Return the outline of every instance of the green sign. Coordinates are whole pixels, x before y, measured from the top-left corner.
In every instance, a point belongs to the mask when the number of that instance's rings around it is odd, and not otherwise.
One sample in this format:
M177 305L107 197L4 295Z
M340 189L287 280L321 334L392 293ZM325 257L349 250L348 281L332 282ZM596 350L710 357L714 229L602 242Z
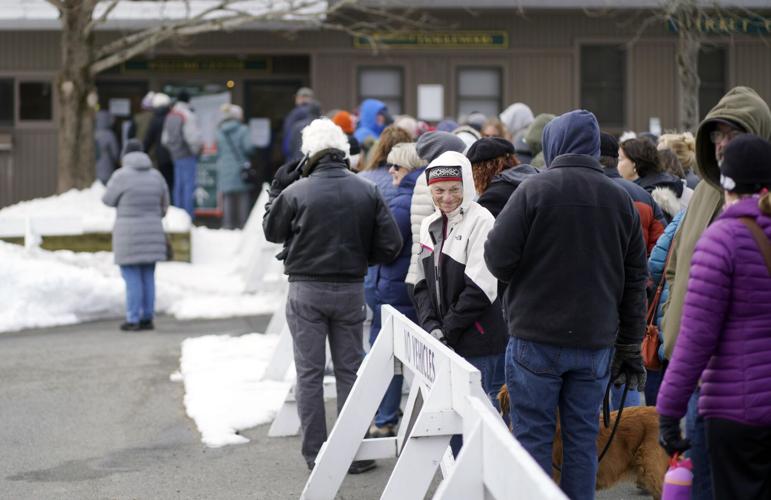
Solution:
M376 33L372 35L372 41L376 44L397 48L440 49L449 48L460 49L464 48L475 49L485 49L508 48L509 44L507 31L453 31L451 32L409 32L387 33ZM354 38L354 48L371 48L372 46L368 37L361 36Z
M144 71L179 73L190 72L205 72L212 73L232 71L254 71L271 72L271 60L267 57L253 57L241 58L229 56L202 56L192 57L160 56L150 59L133 59L121 64L121 72Z
M670 19L668 23L668 29L672 32L678 32L681 26L688 30L692 30L699 33L710 34L767 34L771 33L771 18L755 17L728 17L718 14L713 15L700 15L692 19L688 19L683 23Z
M197 179L196 188L194 196L195 200L196 212L219 210L217 192L217 179L216 156L212 155L203 155L198 159L197 172Z

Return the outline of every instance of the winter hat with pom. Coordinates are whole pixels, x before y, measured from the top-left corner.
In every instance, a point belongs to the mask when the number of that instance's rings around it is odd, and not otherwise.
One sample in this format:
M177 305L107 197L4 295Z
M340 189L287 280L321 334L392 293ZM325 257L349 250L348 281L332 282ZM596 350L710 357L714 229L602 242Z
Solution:
M302 143L301 150L303 154L310 157L315 157L318 153L330 150L336 150L342 152L344 156L348 156L350 151L350 145L347 137L341 128L332 121L327 118L320 118L313 121L302 130Z

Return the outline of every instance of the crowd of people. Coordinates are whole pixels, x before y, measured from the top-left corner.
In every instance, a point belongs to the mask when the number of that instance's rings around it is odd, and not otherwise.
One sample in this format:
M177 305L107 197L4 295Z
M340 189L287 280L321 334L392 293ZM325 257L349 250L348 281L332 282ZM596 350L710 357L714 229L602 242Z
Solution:
M390 304L477 368L492 403L505 383L509 396L509 413L504 416L517 440L551 476L553 438L559 420L564 448L559 486L572 499L593 498L596 483L599 412L609 385L613 407L648 405L658 410L661 446L673 457L686 452L693 462L692 498L771 498L771 392L765 390L771 380L771 147L771 110L753 89L738 86L726 93L695 131L610 135L589 110L535 114L525 103L514 103L494 118L477 113L428 125L409 116L392 116L384 102L367 98L356 112L334 109L324 114L311 89L301 88L283 125L282 151L287 161L273 175L262 228L268 241L284 244L280 256L289 279L286 317L293 340L303 457L311 470L327 434L323 395L325 341L329 340L336 379L338 411L344 405L364 356L361 336L367 308L373 312L369 340L374 343L381 330L381 306ZM187 94L181 93L174 104L163 93L148 97L143 140L128 141L115 174L99 162L96 167L108 185L103 202L118 208L113 244L127 289L127 315L123 330L153 328L155 263L168 257L161 219L170 202L191 212L200 134ZM225 227L242 227L252 206L242 172L253 150L240 106L225 104L216 134L218 191L223 194ZM391 381L367 434L371 437L394 437L399 421L403 379L399 374ZM99 161L119 156L116 142L105 133L110 117L97 117ZM659 333L651 356L643 357L643 335L652 328ZM348 472L361 473L375 467L374 460L354 461ZM454 454L463 446L460 435L450 441Z
M570 499L594 497L600 408L607 386L613 386L613 405L655 405L660 415L660 443L671 456L687 451L694 463L693 498L770 498L771 393L766 390L771 374L771 194L771 110L753 89L740 86L729 91L699 125L696 135L676 130L657 137L651 133L611 135L589 110L535 115L524 103L515 103L495 118L472 113L459 123L448 119L431 126L407 116L392 116L384 103L370 99L360 105L358 126L347 111L334 110L324 116L307 91L292 113L296 124L285 124L288 161L275 173L263 225L267 240L284 244L281 254L290 283L287 310L298 376L297 399L303 432L302 454L311 470L326 435L323 398L324 340L329 338L337 383L338 409L344 403L364 355L360 337L367 305L374 313L368 338L374 343L381 328L380 307L390 304L479 369L491 403L505 382L510 398L509 422L514 435L549 476L552 472L552 443L559 418L564 452L559 484ZM402 379L397 374L387 390L368 433L370 437L394 436L399 423ZM645 360L641 351L648 305L658 295L650 322L660 330L658 358ZM359 473L375 467L374 461L356 461L348 472ZM450 442L455 454L463 444L458 436ZM686 416L686 439L679 430Z

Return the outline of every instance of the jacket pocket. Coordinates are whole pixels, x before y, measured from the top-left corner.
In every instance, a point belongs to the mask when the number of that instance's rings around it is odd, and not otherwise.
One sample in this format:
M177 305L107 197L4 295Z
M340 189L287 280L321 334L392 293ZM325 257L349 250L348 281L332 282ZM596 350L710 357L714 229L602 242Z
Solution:
M562 348L545 344L535 343L514 337L511 337L515 343L515 359L522 367L535 374L552 375L559 376L561 372L559 365Z

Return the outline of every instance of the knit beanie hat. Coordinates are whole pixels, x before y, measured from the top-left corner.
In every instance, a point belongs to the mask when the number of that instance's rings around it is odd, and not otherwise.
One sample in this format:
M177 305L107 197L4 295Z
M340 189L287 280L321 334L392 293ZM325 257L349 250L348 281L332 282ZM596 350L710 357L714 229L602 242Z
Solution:
M472 164L490 160L508 155L512 155L516 152L512 143L505 139L497 137L486 137L480 139L470 146L466 154L467 157Z
M339 111L333 116L332 121L342 129L347 135L353 134L354 130L355 130L353 117L346 111Z
M616 138L610 134L601 131L600 138L600 156L604 156L614 158L618 158L618 152L619 146L618 142Z
M427 179L427 184L430 185L437 182L448 181L457 181L462 182L462 166L439 166L427 169L426 173Z
M720 168L721 174L720 181L723 188L727 191L739 194L756 194L764 188L771 188L771 143L757 136L749 134L744 134L737 137L730 142L725 150L723 163Z
M418 139L416 145L417 152L420 157L430 163L441 154L447 151L455 151L461 153L465 150L466 146L462 140L453 134L446 132L435 131L422 134Z

